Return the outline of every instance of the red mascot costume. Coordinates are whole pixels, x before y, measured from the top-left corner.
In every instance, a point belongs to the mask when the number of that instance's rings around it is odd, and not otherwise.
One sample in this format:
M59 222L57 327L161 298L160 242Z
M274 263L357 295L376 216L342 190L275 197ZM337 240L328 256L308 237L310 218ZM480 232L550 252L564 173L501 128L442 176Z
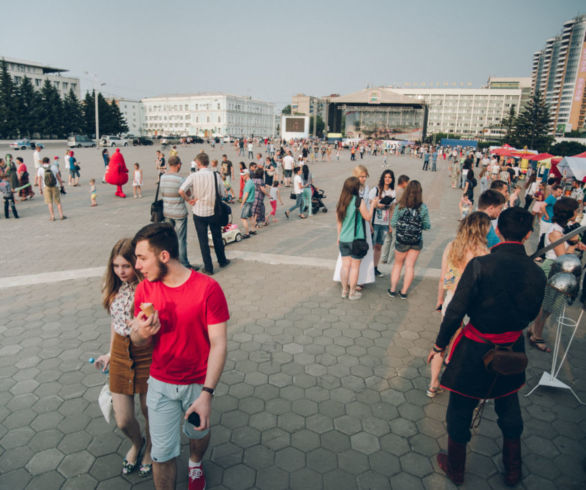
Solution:
M117 189L115 195L122 198L126 197L123 191L122 186L128 182L128 170L125 164L124 158L120 152L120 149L117 148L115 152L111 157L109 161L105 176L106 182L112 185L116 185Z

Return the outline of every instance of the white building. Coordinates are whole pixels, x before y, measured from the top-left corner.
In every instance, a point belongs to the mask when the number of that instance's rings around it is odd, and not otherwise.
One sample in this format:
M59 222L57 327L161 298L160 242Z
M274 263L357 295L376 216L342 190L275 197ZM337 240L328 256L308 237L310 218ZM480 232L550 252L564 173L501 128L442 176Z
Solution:
M143 98L142 102L144 106L145 124L146 133L151 136L160 135L172 135L185 136L189 135L250 136L272 136L275 130L274 107L272 103L256 100L249 97L238 96L217 92L210 92L187 95L175 95Z
M517 115L521 106L523 93L522 88L514 89L495 88L491 89L437 88L393 88L393 92L414 97L425 102L429 108L427 128L427 134L442 133L453 133L461 136L472 137L483 135L491 128L498 126L509 115L511 106Z
M6 57L1 57L6 63L8 72L15 83L20 84L24 76L29 78L33 86L36 90L40 90L44 84L45 80L49 80L58 91L61 97L64 98L72 88L78 99L80 98L80 82L78 78L68 77L63 76L60 74L69 70L49 66L34 62L25 61Z
M137 136L142 136L146 134L145 128L144 107L143 103L140 101L120 98L115 100L128 126L128 133Z

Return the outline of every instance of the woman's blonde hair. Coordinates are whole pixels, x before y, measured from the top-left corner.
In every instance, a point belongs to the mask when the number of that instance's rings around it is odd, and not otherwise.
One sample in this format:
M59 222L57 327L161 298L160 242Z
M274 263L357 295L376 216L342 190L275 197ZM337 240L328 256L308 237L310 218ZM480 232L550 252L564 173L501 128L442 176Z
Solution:
M353 170L353 176L359 178L363 172L366 176L367 177L369 177L369 173L367 169L364 165L357 165Z
M452 241L448 255L448 261L455 267L461 270L467 265L468 257L479 255L487 251L487 237L491 224L490 218L483 212L473 212L461 221L458 230L456 238Z
M117 256L121 256L130 263L135 274L135 282L142 280L142 275L135 269L136 259L132 239L125 238L118 241L114 246L111 252L104 278L102 290L102 304L105 309L109 311L110 307L116 296L122 284L121 280L115 273L113 267L113 261Z

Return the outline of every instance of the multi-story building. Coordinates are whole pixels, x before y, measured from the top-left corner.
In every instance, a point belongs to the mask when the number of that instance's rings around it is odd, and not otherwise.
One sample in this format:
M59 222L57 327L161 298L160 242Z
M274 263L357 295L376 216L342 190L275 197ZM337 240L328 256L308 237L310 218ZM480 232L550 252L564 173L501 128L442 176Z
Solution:
M72 90L79 99L80 97L80 80L77 78L63 76L60 74L69 71L65 69L52 67L38 63L26 61L5 57L1 57L6 63L8 72L15 83L20 84L24 76L28 77L35 89L40 90L44 84L45 80L49 80L63 98Z
M301 94L297 94L292 97L291 109L291 113L310 116L319 115L325 120L327 108L327 100L323 98Z
M521 107L523 95L523 88L483 88L479 89L459 88L392 88L392 92L413 97L425 103L429 109L427 124L427 134L450 133L468 137L479 137L487 133L490 129L500 125L503 120L510 114L511 106L517 115Z
M532 85L533 94L538 91L545 96L545 101L549 105L553 123L552 128L556 134L562 134L575 130L579 130L585 128L586 101L586 15L581 15L564 23L561 34L547 40L544 48L534 53L533 58Z
M231 95L219 92L210 92L187 95L174 95L144 98L140 101L144 104L145 130L148 135L175 135L184 136L189 135L248 136L272 136L275 131L274 104L254 99L250 97Z
M489 77L485 87L481 88L494 89L521 89L521 100L519 109L522 110L526 104L530 99L532 95L532 81L531 77Z
M115 100L127 124L128 128L128 133L137 136L141 136L145 134L144 104L140 101L120 98Z

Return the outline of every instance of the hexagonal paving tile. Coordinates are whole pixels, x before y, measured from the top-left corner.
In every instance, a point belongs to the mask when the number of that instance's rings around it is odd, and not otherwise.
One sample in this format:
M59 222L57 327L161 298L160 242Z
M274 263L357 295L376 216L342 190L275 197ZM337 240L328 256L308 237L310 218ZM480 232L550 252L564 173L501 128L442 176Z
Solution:
M37 475L56 469L65 456L59 450L52 448L54 449L49 449L36 453L26 465L26 469L33 475Z

